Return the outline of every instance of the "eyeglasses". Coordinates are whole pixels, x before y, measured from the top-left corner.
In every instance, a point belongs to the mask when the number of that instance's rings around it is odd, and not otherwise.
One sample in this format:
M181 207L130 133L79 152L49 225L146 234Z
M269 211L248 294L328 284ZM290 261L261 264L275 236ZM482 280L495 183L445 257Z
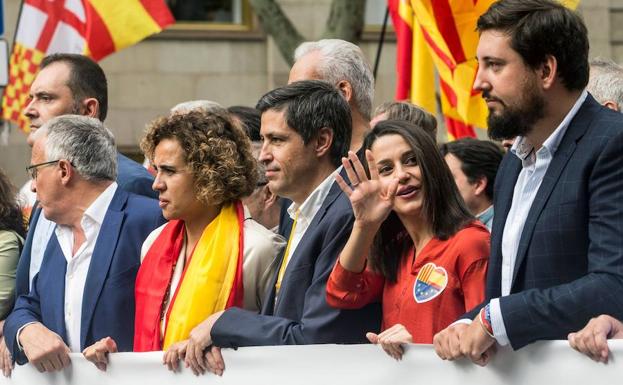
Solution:
M49 161L33 165L26 167L26 171L32 180L36 180L38 172L38 168L43 166L50 165L56 163L60 161L60 159L57 160Z

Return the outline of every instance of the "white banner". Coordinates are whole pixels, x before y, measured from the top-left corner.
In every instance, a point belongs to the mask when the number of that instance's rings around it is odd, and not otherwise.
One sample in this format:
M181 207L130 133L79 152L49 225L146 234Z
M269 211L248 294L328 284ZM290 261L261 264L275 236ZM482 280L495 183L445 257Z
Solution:
M41 374L31 365L17 367L11 379L1 379L0 384L38 385L51 384L109 385L204 384L266 385L393 384L413 384L430 385L453 384L505 384L554 385L621 384L623 380L623 341L609 341L612 353L609 364L599 364L572 350L565 341L542 342L527 347L517 352L505 349L499 351L488 366L484 368L476 366L465 360L450 362L439 360L431 345L416 345L408 346L402 361L397 362L385 354L379 347L370 345L332 345L253 347L222 351L227 369L221 378L210 374L197 377L187 368L175 373L169 372L162 364L162 352L112 354L107 372L101 372L78 354L71 354L72 365L64 371L51 374Z

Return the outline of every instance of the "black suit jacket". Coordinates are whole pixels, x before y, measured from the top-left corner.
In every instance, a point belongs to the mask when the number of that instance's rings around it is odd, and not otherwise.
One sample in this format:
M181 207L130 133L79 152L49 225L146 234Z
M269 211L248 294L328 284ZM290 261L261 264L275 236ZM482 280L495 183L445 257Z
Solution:
M379 330L381 314L380 304L372 304L358 310L346 310L331 308L326 302L326 283L339 254L349 237L354 219L349 199L343 194L338 185L334 183L327 197L305 233L288 263L276 305L274 284L277 280L278 268L273 278L271 288L267 294L261 314L257 314L237 308L230 308L223 313L212 329L212 338L215 345L225 347L265 345L336 343L366 343L365 332ZM289 236L289 227L284 235Z
M568 333L582 328L590 318L604 313L623 319L623 115L604 108L589 95L571 122L547 170L528 215L521 236L514 268L510 295L500 298L500 306L508 338L513 348L517 349L537 340L552 339L566 339ZM515 183L522 168L521 162L514 154L508 154L501 164L495 184L495 208L485 302L501 296L502 236L512 201ZM473 318L478 308L467 315Z

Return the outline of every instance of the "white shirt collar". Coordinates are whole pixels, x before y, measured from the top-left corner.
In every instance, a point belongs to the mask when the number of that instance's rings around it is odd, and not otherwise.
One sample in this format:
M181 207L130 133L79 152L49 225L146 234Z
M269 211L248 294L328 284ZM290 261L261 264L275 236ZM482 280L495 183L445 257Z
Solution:
M567 114L558 126L544 142L542 147L553 156L562 140L571 121L575 116L586 99L588 94L586 90L584 90L574 104ZM511 148L511 152L524 162L530 155L534 148L531 144L527 142L526 137L518 136Z
M101 226L109 206L115 194L118 187L117 183L113 182L100 194L84 212L84 216L87 216L91 219L96 222Z
M294 201L288 208L287 211L292 220L296 217L296 212L299 211L297 222L306 221L311 221L322 205L330 190L335 180L335 172L332 172L326 177L324 181L319 184L299 207Z

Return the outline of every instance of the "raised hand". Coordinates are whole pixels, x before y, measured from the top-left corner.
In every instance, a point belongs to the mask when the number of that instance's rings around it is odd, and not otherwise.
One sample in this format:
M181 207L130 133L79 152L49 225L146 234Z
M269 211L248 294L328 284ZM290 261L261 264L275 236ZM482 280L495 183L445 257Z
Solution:
M398 186L398 180L395 179L388 183L384 183L379 180L379 175L374 158L370 150L366 150L366 157L370 172L370 178L368 178L360 161L354 152L349 151L348 158L342 158L342 163L344 168L351 183L350 187L340 175L336 175L336 181L345 194L349 197L353 210L355 218L355 226L362 227L374 227L378 228L383 221L387 218L393 206L394 200Z

